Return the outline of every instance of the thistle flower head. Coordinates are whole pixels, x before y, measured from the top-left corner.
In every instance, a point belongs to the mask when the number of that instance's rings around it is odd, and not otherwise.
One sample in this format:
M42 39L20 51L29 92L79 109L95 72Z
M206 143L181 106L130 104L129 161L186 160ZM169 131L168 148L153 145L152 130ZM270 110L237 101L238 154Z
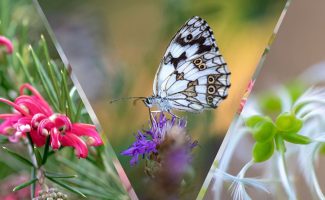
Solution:
M126 150L121 153L122 155L131 156L132 158L130 162L131 165L136 165L139 161L139 156L142 156L145 160L145 172L150 178L150 191L154 191L154 196L158 199L177 199L185 175L191 175L192 169L191 171L192 152L193 148L197 146L197 142L192 140L186 132L186 121L183 119L177 119L175 116L169 119L162 113L161 113L154 116L154 118L150 124L150 129L146 131L138 131L135 142Z
M191 149L196 146L196 142L193 142L186 133L185 129L186 127L186 121L182 119L178 119L175 117L170 118L172 119L167 119L165 115L162 113L159 115L155 115L154 119L150 125L150 129L146 131L138 131L138 134L136 136L136 141L126 150L121 153L123 155L132 157L130 164L134 165L138 163L139 157L141 155L145 158L149 160L154 160L159 162L160 156L164 151L172 146L173 148L182 146Z

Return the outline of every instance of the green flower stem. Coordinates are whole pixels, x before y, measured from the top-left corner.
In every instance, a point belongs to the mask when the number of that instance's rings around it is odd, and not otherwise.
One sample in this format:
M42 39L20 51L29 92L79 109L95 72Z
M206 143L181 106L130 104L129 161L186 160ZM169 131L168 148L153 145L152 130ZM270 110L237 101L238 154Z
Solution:
M33 164L33 166L31 170L32 170L32 174L31 175L33 179L37 179L37 170L38 172L37 167L38 165L37 160L33 149L34 147L34 145L31 139L29 134L27 134L28 138L27 146L30 158ZM36 181L32 183L30 187L31 195L32 198L36 197L35 196Z
M277 151L281 153L282 154L284 154L286 150L285 144L283 138L279 135L277 134L275 137L275 142Z
M286 191L288 198L288 200L295 200L297 199L295 191L290 182L287 170L287 167L285 157L285 152L283 151L279 151L277 155L277 164L279 172L279 177L280 175L281 182L285 191Z
M278 150L277 157L277 164L281 181L282 184L284 189L288 196L288 200L295 200L297 199L295 191L290 182L288 173L287 168L286 160L285 155L286 149L285 144L283 139L280 135L276 135L275 140L276 146L277 152Z
M35 182L33 183L32 184L30 188L30 192L31 198L32 200L35 196L36 186ZM33 179L37 179L37 169L34 167L32 167L31 170L31 178Z
M45 150L44 148L43 160L38 150L34 145L32 140L29 133L28 135L27 133L28 142L27 144L29 155L33 164L31 176L33 177L31 178L38 180L38 182L41 186L43 190L47 190L48 188L45 182L45 171L43 167L43 166L46 162L46 160L48 156L49 148L49 143L50 139L49 135L46 142ZM31 183L31 196L34 197L35 195L36 181L35 181Z
M42 165L45 165L48 157L49 156L49 152L50 140L50 136L48 136L46 140L46 142L43 154Z
M317 147L314 150L312 154L313 156L311 163L312 161L311 176L311 180L314 187L314 189L318 198L318 199L323 200L325 200L325 197L323 193L319 184L315 170L315 168L314 161L315 161L318 154L318 152L320 148L323 144L322 143L318 143Z

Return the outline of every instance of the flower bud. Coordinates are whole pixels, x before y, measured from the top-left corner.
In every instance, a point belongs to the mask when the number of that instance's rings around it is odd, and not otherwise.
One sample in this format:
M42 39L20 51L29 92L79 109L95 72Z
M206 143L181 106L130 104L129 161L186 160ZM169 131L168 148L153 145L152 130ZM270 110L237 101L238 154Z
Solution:
M260 121L262 122L257 123L252 130L253 136L254 139L258 142L265 142L270 140L273 139L274 135L275 135L276 129L272 122L270 121Z
M302 120L301 120L297 118L293 115L289 113L281 113L277 118L275 123L277 127L281 132L285 132L288 133L288 132L292 133L296 133L302 128L303 124Z
M265 120L265 118L261 116L257 115L253 115L255 116L252 116L246 119L245 122L246 126L250 128L254 128L255 125L260 122L264 120Z
M274 144L273 140L270 140L270 141L262 143L258 142L256 142L253 148L253 156L254 162L262 162L267 160L273 155L274 151Z

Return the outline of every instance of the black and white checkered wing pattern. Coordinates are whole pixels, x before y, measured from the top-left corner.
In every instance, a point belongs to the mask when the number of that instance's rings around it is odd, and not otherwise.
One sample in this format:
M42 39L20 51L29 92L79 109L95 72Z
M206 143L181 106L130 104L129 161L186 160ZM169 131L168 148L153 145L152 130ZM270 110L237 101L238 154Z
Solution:
M173 109L195 112L199 112L211 108L216 108L222 100L226 98L228 93L228 89L230 86L230 73L224 60L220 53L215 41L212 31L206 21L199 17L193 17L178 31L172 40L161 62L155 78L153 88L154 92L154 96L159 96L163 98L167 98Z

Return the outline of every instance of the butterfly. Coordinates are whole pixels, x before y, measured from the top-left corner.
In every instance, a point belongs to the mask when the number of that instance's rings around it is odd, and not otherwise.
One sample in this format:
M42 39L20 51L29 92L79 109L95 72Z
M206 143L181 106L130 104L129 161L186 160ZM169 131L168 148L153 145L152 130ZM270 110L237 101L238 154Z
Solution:
M155 106L162 112L167 112L173 115L171 110L176 110L192 112L200 112L207 109L213 109L217 108L221 101L227 97L230 84L230 73L228 70L227 65L220 53L211 29L205 20L195 15L185 23L175 35L171 41L161 61L158 69L156 73L153 85L153 95L142 100L149 109Z

